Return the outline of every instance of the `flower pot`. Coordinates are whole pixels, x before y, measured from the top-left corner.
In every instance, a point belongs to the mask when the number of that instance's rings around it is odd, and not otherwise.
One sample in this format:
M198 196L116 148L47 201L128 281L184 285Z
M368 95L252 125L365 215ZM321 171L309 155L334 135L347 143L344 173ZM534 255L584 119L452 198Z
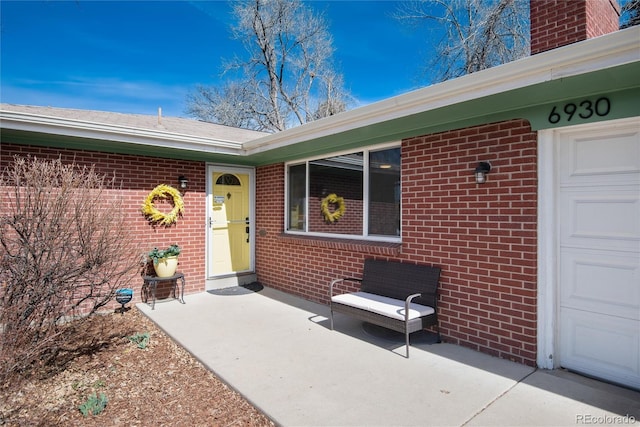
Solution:
M174 275L177 269L178 261L178 256L172 256L165 258L159 259L158 263L154 265L155 272L158 277L170 277Z

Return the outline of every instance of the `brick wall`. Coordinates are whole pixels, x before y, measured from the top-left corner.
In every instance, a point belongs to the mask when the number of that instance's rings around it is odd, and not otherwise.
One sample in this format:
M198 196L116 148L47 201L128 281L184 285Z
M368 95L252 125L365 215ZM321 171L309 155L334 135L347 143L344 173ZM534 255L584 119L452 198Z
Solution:
M587 39L596 37L620 30L619 29L620 23L620 6L616 0L590 0L586 11L587 25Z
M534 365L536 356L537 220L537 136L524 121L510 121L406 140L403 145L403 256L414 261L442 266L440 320L449 341L458 342L489 353ZM478 161L491 161L492 169L485 184L475 184L472 172Z
M580 41L617 31L619 27L620 8L616 0L530 0L531 54L535 54Z
M537 212L536 135L524 121L510 121L409 139L402 143L402 244L376 243L354 240L308 238L283 235L284 164L257 168L256 243L256 268L259 280L264 284L316 301L328 303L328 285L332 278L361 274L363 260L367 258L390 259L442 266L439 314L442 332L446 340L533 366L536 358L536 218ZM486 184L476 185L472 172L479 161L491 161L493 168Z
M163 248L177 242L183 250L179 258L179 271L185 273L186 282L185 293L201 292L204 288L205 266L204 254L205 250L204 228L205 220L205 163L147 157L101 153L89 151L57 149L32 146L14 145L3 140L0 155L0 166L3 170L9 165L15 155L30 155L45 159L56 159L60 157L64 163L74 162L79 165L94 165L98 173L116 177L117 181L122 183L123 189L121 193L126 209L124 213L133 231L132 239L139 244L141 252L145 253L155 246ZM189 180L189 187L184 195L185 213L173 227L154 227L143 217L140 208L145 198L156 185L163 183L176 187L178 175L185 175ZM142 282L138 277L134 277L132 283L135 293L135 301L139 301ZM158 202L155 207L167 213L173 207L168 203ZM159 288L158 295L166 295L166 289Z

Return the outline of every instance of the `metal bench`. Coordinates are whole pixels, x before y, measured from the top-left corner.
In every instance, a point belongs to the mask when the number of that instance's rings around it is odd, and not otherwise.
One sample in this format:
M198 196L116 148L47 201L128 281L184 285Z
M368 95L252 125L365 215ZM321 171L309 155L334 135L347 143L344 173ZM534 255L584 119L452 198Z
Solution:
M434 326L438 335L437 341L440 342L437 314L437 293L441 268L437 267L379 260L367 259L364 264L363 278L338 278L330 282L330 320L331 330L334 330L334 312L345 314L376 325L404 333L406 344L406 357L409 358L409 334L429 327ZM334 295L334 288L339 284L346 281L360 282L360 291Z

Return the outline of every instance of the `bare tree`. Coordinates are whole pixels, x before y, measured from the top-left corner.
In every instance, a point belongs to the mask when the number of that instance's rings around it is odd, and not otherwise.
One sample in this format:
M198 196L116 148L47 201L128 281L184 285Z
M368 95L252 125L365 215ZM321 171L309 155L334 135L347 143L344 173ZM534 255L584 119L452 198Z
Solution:
M332 40L323 17L314 13L299 0L251 0L233 3L233 12L238 23L232 28L234 38L242 42L248 55L246 59L235 57L224 66L225 75L239 75L238 79L232 79L222 87L201 86L187 98L187 114L203 120L229 125L274 132L340 112L345 110L348 97L343 88L342 76L336 72L332 60L333 51Z
M63 164L61 160L45 161L32 158L16 157L12 166L5 170L0 177L0 187L3 191L0 219L0 388L7 384L7 378L29 368L36 362L46 365L66 344L63 323L80 315L90 315L113 300L115 290L128 284L135 276L134 271L140 268L140 253L130 238L131 234L123 215L121 191L115 186L115 182L99 175L91 168Z
M530 55L529 34L529 2L525 0L417 0L402 3L395 14L395 18L414 25L428 25L431 33L443 34L442 38L435 38L432 58L425 69L432 77L431 82L443 81L485 69Z
M223 124L229 126L248 129L261 129L258 118L257 110L259 111L258 104L251 101L251 97L247 87L237 82L230 82L221 87L213 87L201 85L197 86L194 93L189 94L187 97L188 113L192 116L204 121Z
M621 10L621 23L620 28L622 29L638 25L640 24L640 0L627 0L623 2Z

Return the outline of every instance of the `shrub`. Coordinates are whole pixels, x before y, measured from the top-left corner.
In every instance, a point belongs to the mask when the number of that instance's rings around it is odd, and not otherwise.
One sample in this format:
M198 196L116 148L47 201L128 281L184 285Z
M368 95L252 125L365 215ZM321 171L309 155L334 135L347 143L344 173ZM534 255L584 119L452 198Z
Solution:
M117 187L114 178L109 179L96 173L93 167L80 167L74 164L66 165L60 160L45 161L30 157L15 157L13 163L0 175L0 188L3 194L0 215L0 388L9 383L10 376L26 371L37 362L47 364L64 346L66 339L62 331L74 329L60 327L65 321L83 315L93 314L112 300L117 289L124 287L136 276L132 273L139 268L141 252L135 245L123 214L122 189Z

